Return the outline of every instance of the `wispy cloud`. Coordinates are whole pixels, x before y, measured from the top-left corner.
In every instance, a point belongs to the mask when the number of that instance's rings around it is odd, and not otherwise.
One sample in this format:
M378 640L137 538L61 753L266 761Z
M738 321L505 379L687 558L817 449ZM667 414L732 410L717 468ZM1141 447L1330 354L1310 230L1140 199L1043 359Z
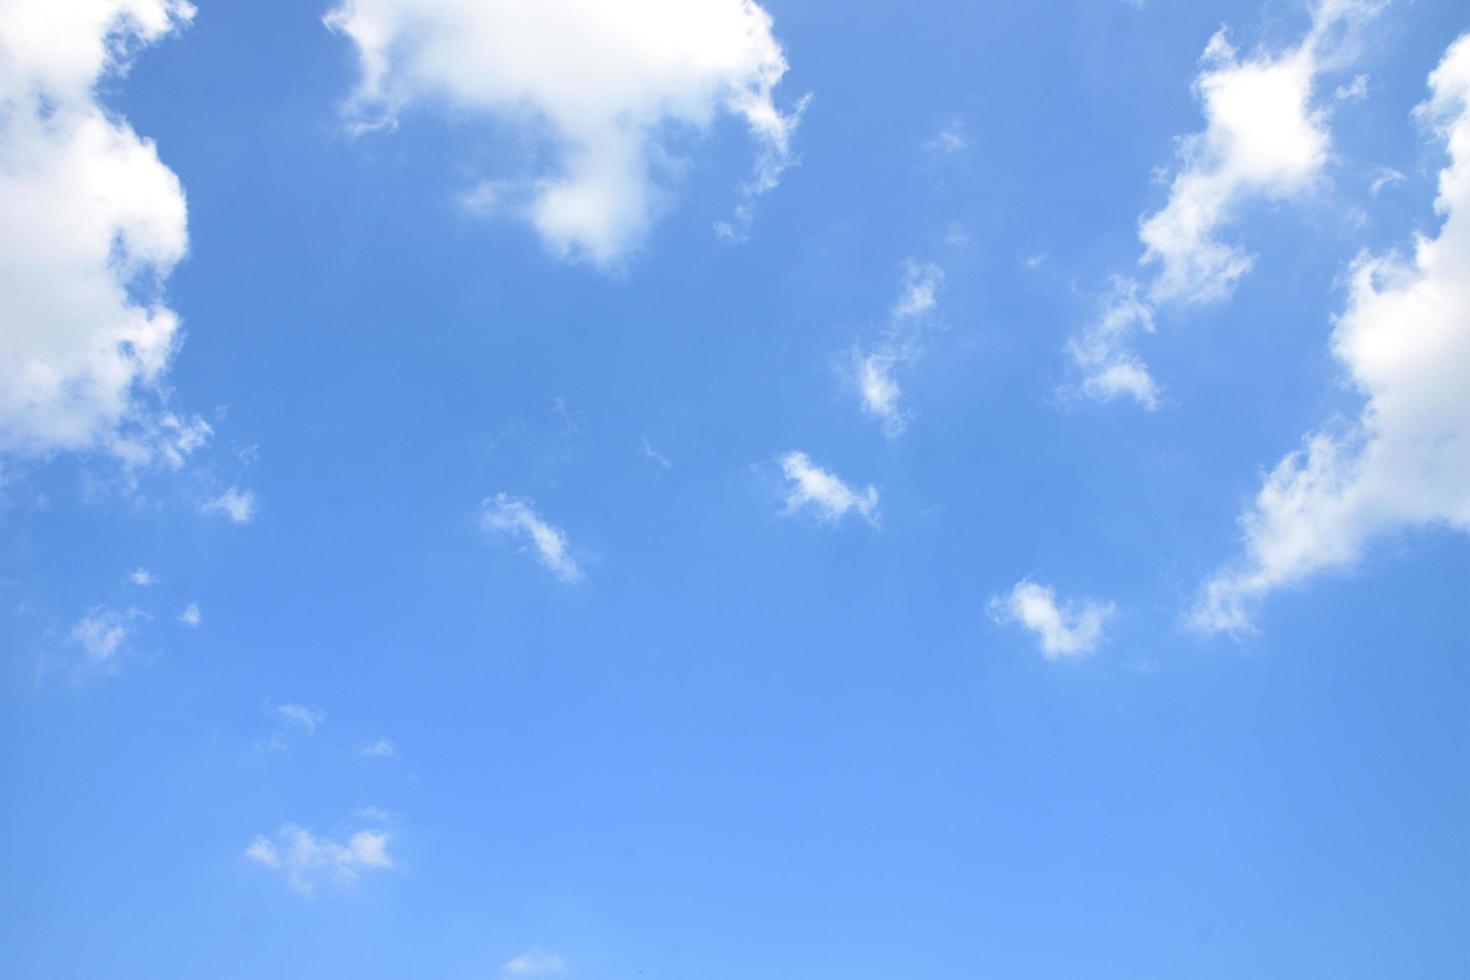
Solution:
M500 971L503 978L557 976L566 973L566 968L563 960L558 954L537 950L533 950L522 954L502 965Z
M385 736L381 736L376 739L360 747L357 754L366 758L397 758L397 751L395 743Z
M127 578L129 583L135 586L142 587L147 587L156 584L159 580L155 574L147 569L139 567L128 574Z
M199 604L190 602L177 617L179 623L191 628L196 628L202 624L202 615Z
M274 707L274 714L278 717L289 727L301 731L308 735L313 735L318 727L325 722L327 716L325 712L318 707L294 704L281 704Z
M219 496L206 502L201 509L204 513L220 513L234 524L247 524L253 519L257 508L255 494L251 491L230 487Z
M878 491L871 485L861 490L856 490L834 474L816 465L805 452L793 451L779 457L779 463L788 482L785 511L790 515L805 510L814 512L823 521L835 523L850 513L856 513L871 524L877 525Z
M922 331L932 322L939 290L944 280L943 270L936 265L909 259L904 262L904 279L899 297L890 312L889 319L881 337L865 348L854 349L850 370L865 413L881 421L886 436L895 438L902 434L909 422L909 414L902 405L902 388L897 376L903 370L918 361L923 350Z
M564 582L575 582L583 578L583 572L573 556L566 536L563 531L542 519L533 508L530 502L501 493L483 501L481 508L481 524L484 529L496 534L520 538L530 544L542 564Z
M946 154L958 153L972 147L974 142L968 131L968 126L963 118L955 117L948 122L935 136L925 142L924 148L931 152Z
M1053 589L1027 579L1020 582L1007 594L992 597L988 605L991 617L1000 624L1017 624L1037 635L1044 656L1048 659L1059 659L1083 657L1095 651L1103 641L1105 625L1116 614L1113 603L1088 599L1080 602L1059 604Z
M361 830L340 841L317 835L294 824L286 824L272 836L258 835L243 852L246 859L281 875L291 889L302 894L312 894L323 885L347 886L356 882L363 873L391 869L395 865L388 852L391 836L382 830Z
M119 610L99 605L91 609L71 630L70 639L83 651L90 666L103 669L115 669L120 656L127 648L135 629L134 625L138 620L148 618L138 609Z
M649 459L665 470L671 469L673 465L670 459L654 448L645 436L642 446L645 458Z

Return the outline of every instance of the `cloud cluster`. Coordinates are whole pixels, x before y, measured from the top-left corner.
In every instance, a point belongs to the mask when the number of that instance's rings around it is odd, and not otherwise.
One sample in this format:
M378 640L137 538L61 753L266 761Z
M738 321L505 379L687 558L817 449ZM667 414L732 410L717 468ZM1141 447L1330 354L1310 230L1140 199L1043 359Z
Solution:
M195 8L182 0L9 0L0 19L0 297L0 453L43 457L61 450L101 450L133 464L161 460L176 467L210 435L207 423L163 411L161 385L179 343L180 320L162 299L162 285L187 250L186 202L178 177L160 161L155 146L97 100L99 81L126 72L128 51L156 42L191 21Z
M816 465L805 452L793 451L780 457L779 462L789 485L786 498L786 513L792 514L805 510L813 511L825 522L834 523L854 512L873 525L877 525L878 490L870 485L859 492L834 474Z
M291 889L303 894L311 894L324 884L341 886L353 884L365 872L390 869L395 867L387 849L391 839L388 833L377 830L360 830L343 841L318 836L294 824L285 824L273 837L257 836L243 853L247 859L280 874Z
M1446 145L1451 159L1440 173L1436 209L1444 218L1437 237L1418 237L1412 255L1364 255L1354 265L1347 305L1335 323L1331 349L1367 401L1358 420L1344 431L1313 432L1272 470L1252 507L1243 515L1244 555L1206 584L1191 619L1201 629L1236 631L1249 628L1255 604L1272 590L1295 583L1318 571L1352 563L1371 539L1404 527L1435 525L1470 531L1470 267L1470 34L1455 41L1429 79L1430 97L1416 111Z
M1144 248L1141 264L1154 274L1143 286L1127 278L1118 278L1098 320L1070 343L1069 352L1083 378L1082 393L1104 401L1128 394L1150 410L1158 405L1158 387L1141 359L1130 349L1133 336L1154 329L1154 307L1163 304L1188 307L1225 299L1253 265L1253 256L1222 235L1249 201L1300 197L1316 188L1331 147L1326 110L1319 97L1321 77L1344 66L1364 25L1382 9L1385 0L1320 0L1313 6L1311 27L1297 45L1276 54L1260 51L1244 57L1231 45L1224 28L1211 39L1202 56L1202 70L1193 84L1206 118L1205 128L1178 141L1179 164L1164 208L1140 220L1139 236Z
M773 94L788 66L767 13L752 0L634 0L616 4L586 0L344 0L325 17L329 28L351 39L359 52L360 78L348 110L359 128L391 126L404 108L417 103L441 105L515 126L550 145L555 159L552 172L524 180L488 180L468 196L476 211L508 209L530 220L552 251L564 257L585 257L601 267L616 264L639 245L664 202L670 180L679 168L677 139L706 131L722 113L741 118L758 146L757 165L723 234L738 238L749 221L752 200L774 187L791 160L791 139L801 111L781 112Z
M1016 623L1037 635L1045 659L1079 658L1094 652L1102 643L1106 624L1116 612L1114 604L1089 600L1059 605L1053 589L1026 579L1019 582L1008 594L992 597L988 610L995 621L1002 624Z
M567 537L562 530L550 524L540 517L529 502L500 493L483 501L481 507L481 527L495 534L522 538L531 545L541 563L564 582L576 582L583 577L582 569L573 556Z

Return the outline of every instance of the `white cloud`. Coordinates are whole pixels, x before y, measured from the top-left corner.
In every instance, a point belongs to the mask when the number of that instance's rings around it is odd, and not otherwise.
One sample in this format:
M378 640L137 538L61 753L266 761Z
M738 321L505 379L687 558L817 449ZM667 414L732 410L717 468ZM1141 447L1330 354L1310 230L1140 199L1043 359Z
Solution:
M643 452L645 457L651 460L663 469L671 469L673 465L671 460L654 448L646 437L643 441Z
M753 199L774 187L791 160L791 140L801 108L783 114L772 93L788 67L768 14L752 0L634 0L616 4L584 0L344 0L324 19L329 28L352 39L358 50L361 77L348 109L359 128L391 126L401 111L413 104L439 104L513 125L549 142L557 160L553 172L518 181L497 180L490 195L474 192L475 201L524 214L552 250L563 257L584 257L601 266L615 265L639 245L669 195L670 176L679 169L678 137L706 132L721 114L741 118L758 146L755 172L742 189L739 207L724 233L738 238L749 219Z
M1202 57L1203 69L1193 84L1207 120L1205 128L1178 141L1180 168L1172 179L1166 206L1140 220L1139 237L1145 248L1140 263L1151 272L1140 299L1131 288L1121 295L1115 285L1115 301L1105 304L1103 318L1068 346L1074 364L1083 373L1082 392L1105 402L1126 393L1150 409L1157 406L1158 390L1142 360L1129 349L1137 330L1152 330L1155 305L1193 306L1224 300L1253 265L1254 256L1222 235L1250 201L1302 197L1316 190L1332 144L1318 90L1322 76L1346 65L1362 27L1383 8L1385 0L1320 0L1312 7L1312 24L1298 44L1279 53L1260 51L1242 58L1221 29L1209 42Z
M564 962L559 954L533 950L522 954L502 965L500 971L503 977L529 977L562 975L567 971Z
M1331 142L1324 109L1313 102L1320 75L1339 66L1349 46L1348 38L1381 9L1383 0L1320 0L1313 9L1311 28L1297 46L1275 55L1262 52L1242 59L1222 30L1213 37L1202 56L1205 68L1194 84L1206 116L1207 128L1180 141L1182 168L1172 181L1167 206L1142 220L1139 235L1146 248L1142 263L1159 267L1148 293L1153 302L1203 303L1226 297L1254 260L1241 247L1221 241L1219 231L1234 219L1241 205L1251 197L1286 198L1312 190L1327 159Z
M132 584L139 587L146 587L154 585L159 581L156 575L147 569L140 567L128 574L128 581Z
M257 836L245 850L244 855L247 859L282 875L289 887L302 894L312 894L323 884L344 886L355 883L363 872L391 869L394 865L387 849L391 839L388 833L375 830L360 830L341 842L317 835L293 824L285 824L273 837Z
M1370 196L1376 197L1384 187L1407 180L1406 175L1395 169L1386 167L1381 169L1370 185Z
M253 491L243 491L236 487L230 487L219 496L205 503L201 508L204 513L221 513L234 524L246 524L252 520L256 511L256 499Z
M902 389L895 373L919 360L922 351L921 334L930 321L937 305L937 294L944 280L943 270L936 265L908 259L904 264L904 282L882 337L870 350L854 350L851 371L864 411L881 422L886 435L896 439L906 428L910 417L901 404Z
M116 666L120 654L126 649L134 631L134 622L146 616L136 608L122 611L103 606L98 606L91 609L71 630L70 637L83 651L90 666L108 669Z
M934 152L949 154L969 149L973 143L964 119L957 117L948 122L935 136L924 144L925 149Z
M1028 580L1016 584L1009 594L993 597L989 603L989 611L995 621L1002 624L1016 623L1038 635L1044 657L1048 659L1083 657L1095 651L1102 642L1105 625L1115 612L1114 604L1088 600L1058 606L1054 589Z
M178 177L160 162L155 146L97 100L97 83L126 72L128 52L156 42L191 21L195 8L180 0L7 0L0 22L0 242L0 453L40 456L67 450L101 450L135 465L160 459L175 467L210 435L202 419L183 419L159 408L166 397L161 386L180 340L178 315L163 302L162 285L187 250L186 203Z
M806 509L814 510L825 522L837 522L850 513L856 513L872 524L877 524L878 491L871 485L859 492L835 475L815 465L805 452L793 451L781 456L779 461L789 485L786 500L786 513L791 514Z
M1096 323L1070 341L1068 348L1075 364L1083 369L1082 393L1096 400L1106 402L1123 395L1131 396L1150 411L1158 407L1159 389L1145 364L1129 347L1128 338L1140 331L1151 333L1155 330L1153 308L1138 297L1138 284L1129 278L1114 278L1112 294L1105 300L1102 316Z
M275 707L274 712L284 723L301 731L308 735L314 734L316 729L326 720L327 714L317 707L292 704L283 704Z
M1470 532L1470 276L1470 34L1455 41L1429 79L1431 97L1416 110L1446 144L1451 159L1440 175L1436 208L1444 217L1437 238L1418 236L1412 255L1364 255L1354 264L1347 306L1335 323L1331 349L1366 400L1361 416L1347 431L1312 433L1271 471L1253 506L1241 517L1245 555L1206 584L1191 617L1194 624L1209 631L1249 629L1255 604L1272 590L1298 582L1319 571L1353 563L1372 539L1404 527L1439 526Z
M573 556L566 535L558 528L546 522L534 510L529 502L500 493L483 501L481 508L481 524L484 529L498 534L518 536L527 539L536 552L541 563L565 582L574 582L583 578L583 572Z
M362 746L359 750L359 755L369 758L396 758L397 752L395 744L385 736L380 736L375 740Z
M190 602L184 609L177 618L179 622L185 626L192 628L196 628L202 624L202 614L200 608L197 603Z

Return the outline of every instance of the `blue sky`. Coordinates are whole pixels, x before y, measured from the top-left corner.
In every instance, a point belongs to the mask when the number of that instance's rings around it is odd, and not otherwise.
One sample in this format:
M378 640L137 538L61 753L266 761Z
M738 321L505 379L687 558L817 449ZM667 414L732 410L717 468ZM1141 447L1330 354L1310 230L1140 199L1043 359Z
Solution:
M1470 15L1453 0L955 4L349 0L345 3L0 0L0 974L19 978L336 976L397 978L1464 977L1470 971L1470 107Z

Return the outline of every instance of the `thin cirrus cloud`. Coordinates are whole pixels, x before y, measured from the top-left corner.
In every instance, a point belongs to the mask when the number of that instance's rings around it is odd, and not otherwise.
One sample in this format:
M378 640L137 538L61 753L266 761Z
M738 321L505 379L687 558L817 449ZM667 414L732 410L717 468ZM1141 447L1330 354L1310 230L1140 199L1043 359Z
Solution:
M97 451L138 466L157 461L176 468L212 434L207 422L169 412L161 388L181 339L179 315L163 300L163 284L187 251L186 201L178 176L161 162L154 142L137 134L127 120L98 101L98 84L127 73L129 52L158 42L190 23L195 7L181 0L9 0L0 25L0 257L0 454L45 457L59 451Z
M895 439L904 432L910 420L910 413L902 404L902 388L897 376L922 356L922 332L932 321L939 290L944 280L944 271L936 265L909 259L904 264L904 283L899 298L890 312L889 321L880 339L866 349L858 348L853 352L851 370L854 385L858 391L864 412L881 423L885 435Z
M804 452L792 451L781 456L778 461L788 484L785 503L785 512L792 515L801 512L815 513L825 523L837 523L850 514L858 515L872 525L877 526L879 495L877 489L871 485L859 491L834 474L820 467Z
M1449 164L1440 172L1436 209L1444 218L1437 237L1418 236L1411 254L1363 255L1353 265L1346 308L1335 320L1331 350L1366 401L1359 418L1344 431L1319 431L1305 436L1302 447L1279 461L1241 521L1245 546L1238 560L1205 583L1189 620L1204 631L1239 631L1251 629L1255 608L1266 595L1321 571L1354 563L1372 539L1406 527L1440 526L1470 532L1470 271L1470 34L1453 43L1429 78L1430 97L1415 110L1449 150Z
M1058 603L1055 590L1025 578L1008 593L992 597L988 605L991 617L1002 625L1017 624L1037 636L1044 658L1052 660L1084 657L1094 652L1103 643L1105 626L1117 611L1113 603L1087 599L1077 602Z
M1385 0L1319 0L1312 9L1312 24L1297 45L1275 54L1263 51L1242 57L1222 29L1208 42L1194 86L1206 117L1205 129L1179 140L1180 167L1173 178L1165 207L1140 219L1139 237L1145 249L1139 263L1153 274L1142 283L1128 276L1115 276L1097 320L1071 340L1067 351L1081 378L1081 394L1103 402L1129 396L1150 411L1159 405L1159 386L1131 345L1140 334L1153 332L1157 306L1188 308L1224 300L1253 265L1254 256L1222 235L1250 201L1291 199L1307 195L1317 188L1331 145L1326 107L1318 94L1322 77L1348 65L1361 29L1383 8Z
M552 252L564 258L584 258L601 267L616 266L638 247L669 198L672 172L679 168L676 136L706 132L721 115L741 119L758 147L754 172L740 190L734 216L717 228L724 237L740 238L749 224L755 199L774 188L792 160L791 141L805 101L783 113L773 93L788 67L768 14L751 0L637 0L615 4L586 0L547 0L534 4L504 0L345 0L326 15L326 26L354 42L361 73L347 110L357 129L391 127L401 111L415 104L438 104L545 136L555 153L552 171L514 180L498 174L469 192L465 203L477 212L509 211L530 221Z
M567 537L563 531L544 520L535 510L530 502L501 493L483 501L481 507L481 527L492 534L520 539L531 546L541 564L563 581L572 583L583 579L583 571L574 557Z
M246 859L279 874L293 891L307 895L313 894L324 885L343 887L355 884L364 873L392 869L394 863L388 851L392 836L385 831L366 829L358 831L341 841L318 835L295 824L285 824L272 836L258 835L243 852Z

